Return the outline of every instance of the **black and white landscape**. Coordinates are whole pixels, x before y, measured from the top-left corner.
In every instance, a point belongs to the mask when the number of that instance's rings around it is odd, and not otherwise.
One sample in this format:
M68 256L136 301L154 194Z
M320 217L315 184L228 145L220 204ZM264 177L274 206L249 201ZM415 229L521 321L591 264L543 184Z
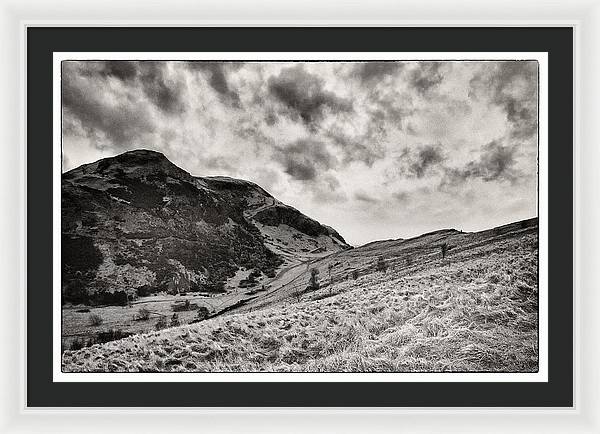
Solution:
M157 61L63 61L62 66L62 332L62 372L538 372L538 232L537 209L538 65L536 61L252 62Z

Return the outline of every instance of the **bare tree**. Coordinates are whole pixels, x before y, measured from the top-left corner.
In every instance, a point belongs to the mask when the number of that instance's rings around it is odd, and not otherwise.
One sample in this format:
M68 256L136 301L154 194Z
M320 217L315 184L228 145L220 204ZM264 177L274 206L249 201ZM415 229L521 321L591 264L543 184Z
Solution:
M318 281L319 270L317 268L313 268L310 270L310 274L309 283L307 289L308 290L313 290L311 291L317 290L321 287Z
M448 245L445 241L440 247L441 247L442 259L445 259L445 257L448 251Z

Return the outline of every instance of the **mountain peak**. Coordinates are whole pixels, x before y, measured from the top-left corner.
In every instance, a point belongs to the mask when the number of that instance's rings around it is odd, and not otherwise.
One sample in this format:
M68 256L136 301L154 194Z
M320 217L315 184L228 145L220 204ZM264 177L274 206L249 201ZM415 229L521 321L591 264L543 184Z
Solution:
M129 178L142 178L151 175L163 175L193 183L193 177L186 171L180 168L173 163L163 154L156 151L144 149L139 149L125 152L112 157L104 158L93 163L87 164L71 170L63 174L63 178L72 180L75 179L92 176L96 178L110 179L125 176Z
M111 165L120 165L128 167L140 167L157 165L163 167L176 167L178 170L183 171L173 163L163 154L157 151L142 149L138 149L136 150L129 151L116 155L116 156L103 159L97 163L101 171L103 167L107 167Z
M123 153L119 154L112 158L121 159L131 159L131 158L135 159L158 160L168 160L166 156L162 153L157 151L146 149L137 149L135 150L127 151Z

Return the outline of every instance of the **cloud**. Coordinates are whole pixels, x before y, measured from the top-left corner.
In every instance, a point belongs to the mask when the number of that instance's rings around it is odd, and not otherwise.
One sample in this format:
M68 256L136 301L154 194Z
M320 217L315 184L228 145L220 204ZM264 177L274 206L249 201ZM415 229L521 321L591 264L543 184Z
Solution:
M104 61L100 73L105 76L112 76L117 78L122 81L127 81L132 80L136 78L138 73L138 67L137 62L127 61Z
M233 173L236 169L232 163L231 159L221 156L211 156L203 159L202 161L205 166L209 169L217 169L229 173Z
M425 94L438 85L443 81L444 77L441 71L442 62L419 62L416 68L412 70L409 76L409 82L421 95Z
M499 141L494 140L483 147L482 152L478 159L469 162L462 168L448 168L444 179L442 185L463 183L469 179L478 178L486 182L495 181L509 181L513 182L517 180L519 173L514 167L516 162L515 158L516 148L502 145Z
M328 174L318 178L317 178L304 185L304 190L310 193L311 196L314 201L319 204L332 204L346 202L347 198L344 192L340 190L340 181L332 175Z
M302 64L283 69L278 76L273 76L268 79L268 89L271 95L285 107L288 115L293 119L299 119L312 129L316 129L316 124L323 119L327 110L333 113L351 112L353 108L352 101L338 96L332 92L324 89L324 80L318 76L307 72Z
M353 198L361 202L369 203L373 204L378 202L378 200L374 197L363 191L358 191L356 192L355 192Z
M390 133L393 129L402 130L404 129L405 120L416 113L415 104L415 92L400 90L395 86L391 85L375 87L369 91L366 110L371 121L371 124L377 126L377 128L383 132Z
M290 144L284 148L278 148L275 158L283 165L284 171L294 179L301 181L312 181L325 171L329 170L337 164L337 160L329 152L323 142L309 139L300 139Z
M422 178L435 167L441 165L446 159L441 144L434 145L430 144L421 146L414 150L406 148L398 159L398 162L401 164L400 173L408 177L417 178Z
M144 92L151 101L162 111L168 114L180 114L185 110L184 91L184 84L180 81L168 76L168 63L162 62L144 61L139 63L140 73L140 81Z
M256 155L260 155L264 149L276 147L274 141L266 132L260 118L258 119L250 120L247 122L241 121L232 129L239 138L243 140L244 147L253 148Z
M156 61L114 61L104 61L76 62L68 61L63 63L64 80L76 81L78 77L87 80L91 86L96 85L104 79L106 88L111 86L109 78L117 78L129 91L139 87L152 103L160 110L167 114L181 114L185 109L184 95L186 90L182 81L169 75L169 63Z
M482 71L474 76L470 82L470 94L475 97L491 94L491 102L503 109L511 127L511 138L516 139L524 139L536 137L538 122L537 116L538 78L538 61L507 61L505 62L491 62L486 64Z
M67 127L63 134L73 133L79 124L86 135L90 137L97 148L113 147L119 149L136 141L155 129L153 118L147 106L134 95L113 95L108 85L101 81L88 79L91 73L90 66L76 62L64 62L61 86L63 113L63 124Z
M191 70L203 72L208 75L208 83L219 96L222 102L237 108L241 108L240 94L230 87L227 75L231 69L239 69L243 64L235 62L189 62L188 66Z
M403 69L403 64L398 62L382 62L372 61L357 64L353 72L359 79L362 83L367 85L376 84L386 77L395 75Z
M405 191L398 191L392 193L392 197L401 203L407 203L410 199L411 194L409 192Z
M376 130L376 125L371 123L365 133L354 135L346 133L342 128L332 127L325 132L326 135L343 155L343 163L346 165L353 162L360 162L371 168L375 162L384 158L386 154L385 149L381 144L381 136Z

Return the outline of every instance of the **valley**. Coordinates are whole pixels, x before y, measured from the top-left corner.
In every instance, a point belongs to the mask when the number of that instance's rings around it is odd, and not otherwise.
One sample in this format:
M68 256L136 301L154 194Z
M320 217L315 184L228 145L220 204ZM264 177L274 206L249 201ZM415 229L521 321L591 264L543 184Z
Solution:
M293 266L281 272L266 290L253 294L241 293L205 299L189 299L214 309L248 300L245 304L203 321L135 335L116 341L64 353L62 366L66 372L171 372L235 372L239 371L284 372L292 371L315 372L394 372L481 371L532 372L537 369L538 340L537 218L475 233L446 230L411 239L377 242ZM306 291L311 269L319 269L320 289ZM165 315L171 314L169 301L152 301L163 305ZM444 259L440 247L444 242L451 246ZM192 318L192 314L179 317L184 321Z

